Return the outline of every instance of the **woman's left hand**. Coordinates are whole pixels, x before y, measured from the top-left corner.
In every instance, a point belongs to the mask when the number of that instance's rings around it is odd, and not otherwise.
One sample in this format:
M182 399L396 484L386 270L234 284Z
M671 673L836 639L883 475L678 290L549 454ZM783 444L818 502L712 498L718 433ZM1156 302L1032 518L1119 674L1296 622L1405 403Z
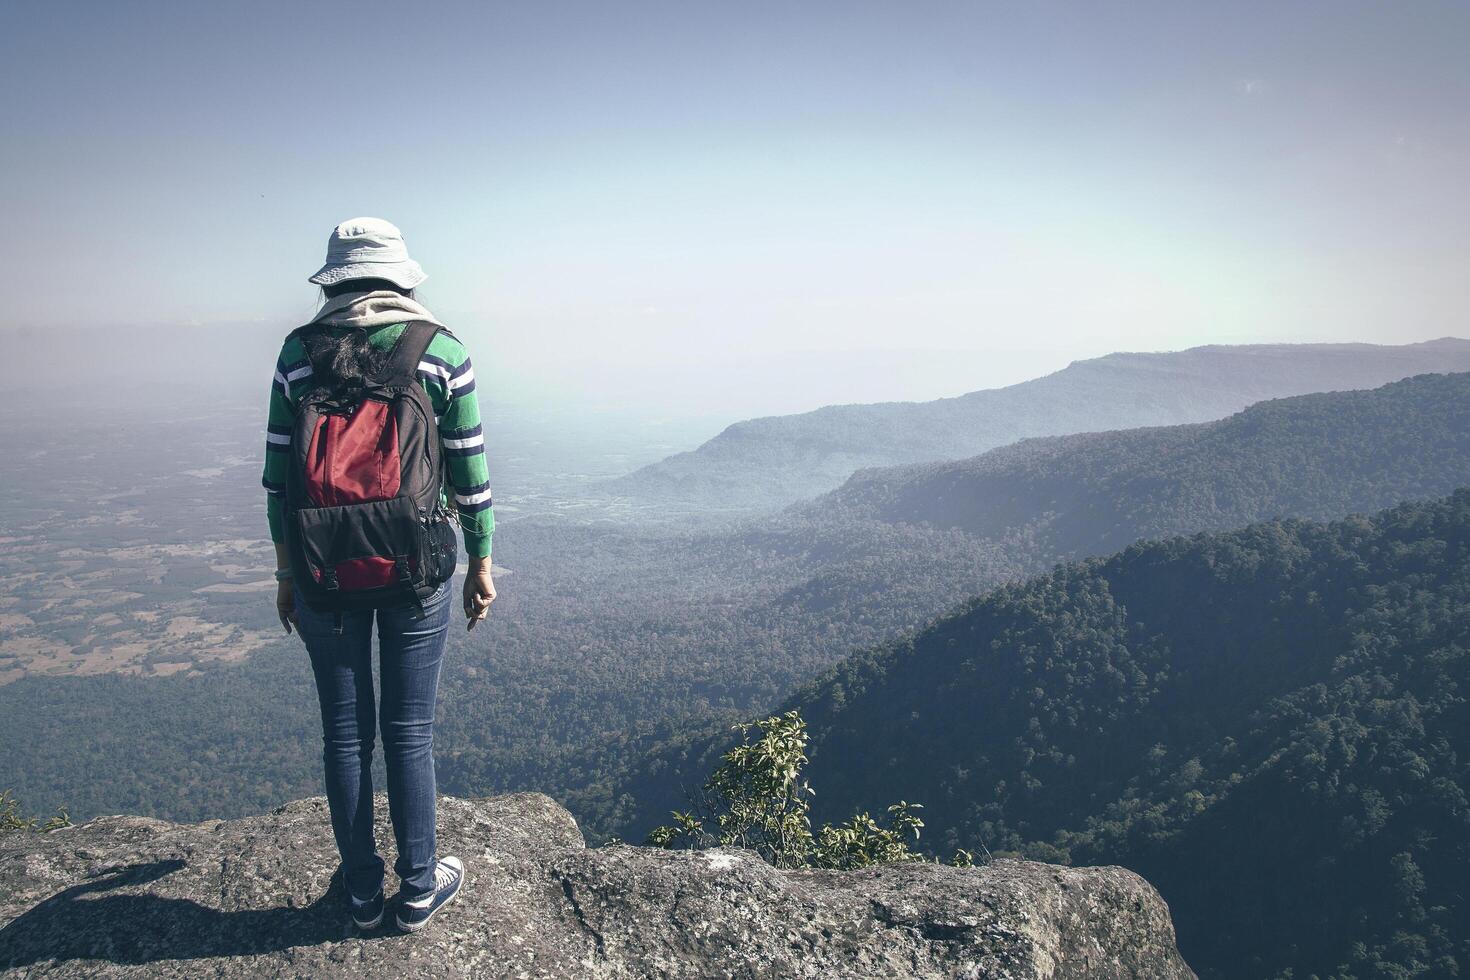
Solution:
M471 558L464 582L463 593L464 612L468 619L467 630L473 630L477 623L485 619L488 615L490 607L496 597L496 592L491 575L491 566L489 558Z

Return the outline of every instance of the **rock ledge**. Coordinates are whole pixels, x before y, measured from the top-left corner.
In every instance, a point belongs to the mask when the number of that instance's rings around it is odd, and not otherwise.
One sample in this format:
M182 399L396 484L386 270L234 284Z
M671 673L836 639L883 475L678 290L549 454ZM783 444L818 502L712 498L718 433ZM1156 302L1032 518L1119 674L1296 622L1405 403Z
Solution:
M6 976L341 977L458 976L536 978L852 977L1079 978L1192 978L1178 953L1166 904L1144 880L1120 868L1075 869L1007 860L972 870L914 863L850 872L782 872L743 851L669 852L624 845L588 850L571 815L545 795L521 794L478 800L440 799L440 850L465 859L469 877L463 894L422 934L407 937L388 928L359 937L345 923L325 802L319 798L291 803L267 815L182 826L139 817L106 817L50 834L0 837L0 969ZM380 838L391 852L391 835L380 802Z

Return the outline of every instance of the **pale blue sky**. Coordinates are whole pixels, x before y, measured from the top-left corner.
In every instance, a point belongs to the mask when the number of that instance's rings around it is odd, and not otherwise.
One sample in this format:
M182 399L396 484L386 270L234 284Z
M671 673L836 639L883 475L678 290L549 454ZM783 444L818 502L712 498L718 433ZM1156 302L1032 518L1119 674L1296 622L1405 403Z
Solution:
M1459 3L717 3L331 4L71 3L10 1L0 6L0 260L11 284L0 325L300 322L316 298L306 283L337 220L370 213L398 222L430 276L425 301L536 391L587 391L612 372L632 378L649 405L704 399L782 411L814 401L943 395L1021 377L1101 352L1257 340L1407 341L1467 332L1464 281L1470 250L1470 5ZM870 367L812 383L811 365L833 350Z

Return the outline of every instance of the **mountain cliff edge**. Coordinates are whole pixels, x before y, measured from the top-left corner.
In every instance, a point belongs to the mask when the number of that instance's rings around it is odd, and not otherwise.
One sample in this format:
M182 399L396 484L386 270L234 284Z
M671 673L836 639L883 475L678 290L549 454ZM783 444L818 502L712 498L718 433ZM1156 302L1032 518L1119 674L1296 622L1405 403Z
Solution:
M360 936L346 924L325 800L308 798L255 817L182 826L142 817L112 816L46 834L22 833L0 838L0 969L8 976L254 977L259 976L454 976L543 978L744 977L1193 978L1178 952L1167 906L1147 881L1119 867L1073 868L1006 860L971 869L910 862L848 872L778 870L743 850L669 851L620 845L588 850L571 815L545 795L519 794L476 800L440 799L439 849L465 859L469 877L464 892L424 933L408 937L388 927ZM391 834L380 798L379 831L391 867Z

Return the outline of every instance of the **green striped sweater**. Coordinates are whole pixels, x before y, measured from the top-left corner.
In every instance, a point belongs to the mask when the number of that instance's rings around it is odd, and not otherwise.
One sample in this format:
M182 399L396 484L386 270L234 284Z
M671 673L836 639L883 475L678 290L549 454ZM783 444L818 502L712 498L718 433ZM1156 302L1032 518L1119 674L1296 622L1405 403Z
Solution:
M459 340L443 329L432 339L418 368L418 378L427 393L436 416L467 552L472 558L490 556L494 519L474 374L468 353ZM295 420L295 404L311 386L312 368L301 340L293 335L284 343L276 367L270 399L263 483L267 493L267 511L272 541L284 542L284 512L292 433ZM391 348L405 328L404 323L368 328L368 340L374 347Z

